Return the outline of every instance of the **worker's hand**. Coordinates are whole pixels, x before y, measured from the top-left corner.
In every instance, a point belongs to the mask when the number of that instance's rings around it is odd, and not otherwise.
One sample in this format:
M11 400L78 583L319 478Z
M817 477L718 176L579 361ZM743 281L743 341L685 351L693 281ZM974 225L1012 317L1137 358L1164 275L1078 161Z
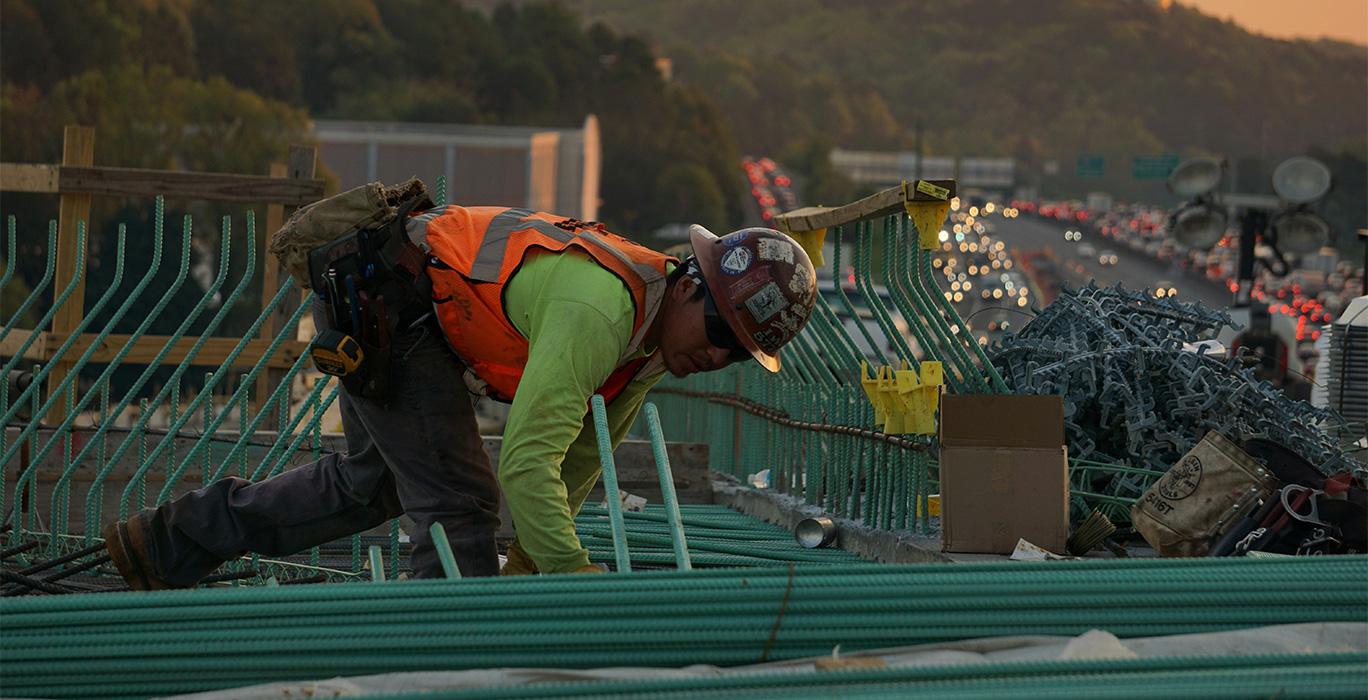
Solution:
M538 574L538 569L535 563L515 542L509 545L506 555L507 560L500 572L500 576L513 576Z

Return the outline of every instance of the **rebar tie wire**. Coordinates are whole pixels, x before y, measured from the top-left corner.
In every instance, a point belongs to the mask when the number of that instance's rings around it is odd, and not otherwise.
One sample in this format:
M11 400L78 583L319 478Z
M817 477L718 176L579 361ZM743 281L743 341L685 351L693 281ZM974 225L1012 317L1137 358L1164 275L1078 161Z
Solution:
M922 452L928 450L930 446L929 441L921 441L897 435L890 435L873 429L851 426L822 424L793 420L785 412L733 394L656 386L651 391L700 398L704 398L713 403L732 406L784 426L801 430L858 437L876 442L885 443L907 450Z

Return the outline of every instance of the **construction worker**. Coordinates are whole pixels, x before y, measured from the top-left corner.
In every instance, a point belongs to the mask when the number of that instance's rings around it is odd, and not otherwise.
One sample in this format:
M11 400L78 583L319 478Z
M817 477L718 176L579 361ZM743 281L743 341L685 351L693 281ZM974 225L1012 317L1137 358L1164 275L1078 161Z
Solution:
M779 349L802 329L815 304L815 270L801 246L777 230L749 227L718 238L699 225L691 227L692 256L681 262L604 231L601 225L521 209L445 206L410 216L405 227L410 243L423 251L433 301L394 332L387 403L345 394L340 399L347 450L256 483L228 478L103 529L111 557L132 589L188 588L226 561L250 552L281 557L372 528L405 512L413 520L411 570L416 579L444 575L428 527L440 522L464 577L500 574L495 540L502 486L516 529L503 574L601 573L575 535L573 518L601 473L595 431L588 407L591 394L604 395L612 444L622 441L648 391L667 371L678 378L752 358L771 372L780 370ZM496 477L478 431L470 393L511 402Z

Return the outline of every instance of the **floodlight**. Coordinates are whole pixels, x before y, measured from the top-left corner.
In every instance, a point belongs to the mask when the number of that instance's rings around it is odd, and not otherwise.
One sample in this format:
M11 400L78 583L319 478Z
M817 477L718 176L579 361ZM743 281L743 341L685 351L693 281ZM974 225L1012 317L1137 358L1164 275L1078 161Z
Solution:
M1186 207L1178 212L1171 226L1172 235L1181 243L1192 248L1206 250L1216 245L1224 237L1227 223L1226 215L1213 207L1199 205Z
M1307 156L1295 156L1284 161L1275 168L1272 178L1272 187L1279 197L1291 203L1297 204L1313 202L1322 198L1331 188L1331 172L1325 164L1314 158Z
M1198 197L1215 189L1223 177L1226 165L1223 161L1208 157L1200 157L1185 161L1177 166L1168 176L1167 184L1170 191L1184 198Z
M1322 218L1314 213L1302 211L1294 211L1285 214L1275 219L1272 225L1277 237L1279 248L1285 252L1296 254L1307 254L1316 252L1330 240L1330 225Z

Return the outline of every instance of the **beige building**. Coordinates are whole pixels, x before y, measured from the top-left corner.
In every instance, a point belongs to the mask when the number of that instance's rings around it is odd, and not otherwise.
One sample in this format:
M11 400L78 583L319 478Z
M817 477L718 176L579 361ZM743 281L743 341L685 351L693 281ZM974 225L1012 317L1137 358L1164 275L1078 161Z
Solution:
M417 175L436 196L438 177L446 177L446 203L525 207L585 220L597 219L601 165L601 149L597 117L589 115L580 129L417 123L314 120L314 134L320 145L321 163L338 175L342 190L377 181L390 185Z

